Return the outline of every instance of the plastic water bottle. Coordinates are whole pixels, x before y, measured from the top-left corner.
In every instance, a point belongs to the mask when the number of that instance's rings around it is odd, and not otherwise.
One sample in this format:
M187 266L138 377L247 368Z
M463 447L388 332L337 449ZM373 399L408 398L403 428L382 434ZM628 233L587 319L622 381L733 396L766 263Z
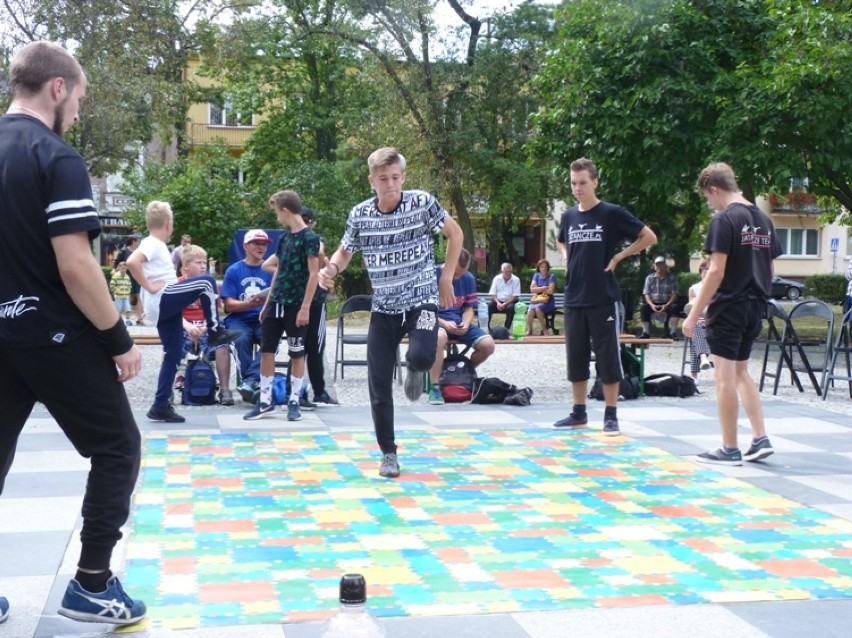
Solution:
M522 301L518 301L515 305L515 311L512 324L512 336L517 340L523 340L526 330L526 323L527 305Z
M340 608L338 612L326 622L321 633L321 638L383 638L387 635L384 627L366 610L366 582L362 574L346 574L341 578L339 592Z
M488 330L488 303L484 300L480 300L478 304L478 308L477 312L478 316L479 327L486 331Z

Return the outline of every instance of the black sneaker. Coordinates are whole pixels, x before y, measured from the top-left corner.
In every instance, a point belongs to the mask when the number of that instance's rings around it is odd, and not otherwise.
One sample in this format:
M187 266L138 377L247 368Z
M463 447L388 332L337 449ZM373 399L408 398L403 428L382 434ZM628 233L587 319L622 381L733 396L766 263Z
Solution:
M761 460L773 454L774 450L768 438L763 438L758 444L752 443L747 452L743 455L743 459L746 461L752 462Z
M226 406L233 406L235 402L232 391L229 389L221 389L219 392L219 404Z
M394 478L399 476L400 471L397 454L393 453L384 454L379 470L380 476Z
M316 404L322 406L338 406L339 402L328 394L326 391L320 393L315 395L313 401Z
M582 429L586 427L588 423L588 416L585 414L579 416L572 413L567 417L554 423L552 427L556 429Z
M152 406L147 413L147 418L152 421L156 422L177 423L181 423L185 422L185 418L181 415L177 414L172 405L160 406Z
M146 606L142 601L131 599L124 591L117 577L113 576L107 581L107 587L104 592L96 593L90 592L82 588L77 580L72 579L69 583L58 611L60 615L79 621L105 623L117 625L130 625L140 621L146 616Z
M620 430L617 418L605 418L602 432L606 436L616 436L620 435Z
M262 403L259 400L248 413L243 416L244 420L259 420L263 415L274 411L274 405Z
M230 330L222 328L216 329L208 332L208 347L211 348L232 342L239 338L242 334L242 332L238 330Z
M302 395L299 399L299 407L303 410L310 411L314 410L317 406L316 404L310 401L306 395Z
M649 339L650 337L649 333L643 331L638 335L637 336L638 339Z
M716 449L718 450L702 453L697 455L696 460L702 463L735 466L742 466L742 455L739 449L731 453L726 453L723 448Z
M416 372L409 368L408 369L404 387L405 395L411 402L418 402L423 391L423 376L422 372Z

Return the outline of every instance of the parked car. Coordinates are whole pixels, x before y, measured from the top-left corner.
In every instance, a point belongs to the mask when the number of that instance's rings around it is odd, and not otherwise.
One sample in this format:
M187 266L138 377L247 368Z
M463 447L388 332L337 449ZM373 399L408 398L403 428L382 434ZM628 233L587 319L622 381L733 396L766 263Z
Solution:
M786 298L790 300L795 301L799 299L803 292L804 284L777 276L773 276L771 294L773 298L780 299Z

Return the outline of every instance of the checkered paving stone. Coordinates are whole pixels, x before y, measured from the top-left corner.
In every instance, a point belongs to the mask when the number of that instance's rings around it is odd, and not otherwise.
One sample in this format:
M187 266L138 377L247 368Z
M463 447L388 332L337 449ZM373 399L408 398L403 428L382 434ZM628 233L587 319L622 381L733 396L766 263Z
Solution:
M148 437L141 483L136 498L124 580L130 592L148 603L150 618L142 627L182 628L320 620L335 612L338 579L343 572L364 572L369 585L369 606L377 616L417 616L514 612L574 608L852 597L852 524L756 488L631 439L612 440L595 433L554 434L551 430L526 429L515 431L406 431L400 442L401 478L393 480L379 478L377 448L372 433L270 433Z

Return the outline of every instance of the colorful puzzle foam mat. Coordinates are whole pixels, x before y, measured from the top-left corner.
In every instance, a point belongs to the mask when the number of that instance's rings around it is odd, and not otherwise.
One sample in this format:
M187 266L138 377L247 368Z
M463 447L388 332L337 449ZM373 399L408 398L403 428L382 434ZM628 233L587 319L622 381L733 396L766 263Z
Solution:
M367 576L370 609L378 616L417 616L492 613L612 606L852 597L852 523L771 494L634 440L605 438L595 433L555 433L551 430L527 429L507 431L406 431L399 436L402 476L394 481L377 476L379 458L372 433L268 433L149 437L128 543L125 582L129 591L148 603L151 626L181 628L319 620L336 611L337 584L342 573L359 572Z

